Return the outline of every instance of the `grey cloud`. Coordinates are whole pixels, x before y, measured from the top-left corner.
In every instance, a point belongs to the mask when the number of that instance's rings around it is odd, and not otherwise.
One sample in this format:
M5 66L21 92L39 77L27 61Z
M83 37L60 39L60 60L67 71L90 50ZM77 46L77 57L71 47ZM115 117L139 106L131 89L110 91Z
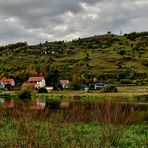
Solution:
M30 43L37 43L41 41L49 40L70 39L77 37L82 37L97 34L104 33L109 30L113 32L118 33L121 29L129 31L147 31L148 28L143 24L147 23L148 17L147 15L148 11L148 4L147 0L111 0L113 1L107 0L11 0L7 1L3 0L0 0L0 43L5 43L14 42L20 40L24 40ZM143 23L139 23L139 21L143 21Z
M80 2L86 3L92 5L98 2L102 2L104 0L80 0Z

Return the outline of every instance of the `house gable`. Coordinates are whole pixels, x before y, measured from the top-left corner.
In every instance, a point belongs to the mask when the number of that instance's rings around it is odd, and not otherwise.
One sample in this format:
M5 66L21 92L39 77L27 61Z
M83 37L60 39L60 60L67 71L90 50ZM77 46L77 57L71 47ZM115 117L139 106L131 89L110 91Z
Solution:
M60 80L60 84L61 84L63 88L68 88L69 82L69 80Z
M29 77L28 82L31 83L35 84L35 88L37 88L38 89L46 86L46 83L44 77Z
M6 85L15 86L15 82L14 79L7 79L5 78L1 80L1 84L2 82L6 87Z

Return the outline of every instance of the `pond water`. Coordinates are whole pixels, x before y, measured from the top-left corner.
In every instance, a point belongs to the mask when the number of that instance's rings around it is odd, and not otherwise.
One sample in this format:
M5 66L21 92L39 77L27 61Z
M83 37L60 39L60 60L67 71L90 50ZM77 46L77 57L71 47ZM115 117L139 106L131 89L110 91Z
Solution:
M30 105L30 107L33 109L38 109L43 110L45 108L46 102L45 100L39 99L36 99L27 101ZM5 107L3 108L10 109L15 108L15 104L19 104L18 103L17 101L14 101L14 99L6 99L0 98L0 106ZM23 102L22 100L21 102Z
M18 100L18 101L11 99L4 99L0 98L0 105L2 108L14 110L17 108L21 108L22 107L22 103L26 104L25 107L26 109L33 110L42 111L55 112L59 111L65 114L64 116L67 116L70 112L71 114L71 119L73 120L77 118L78 122L79 121L101 120L99 119L100 117L102 122L103 119L105 123L107 117L112 119L110 120L114 120L114 117L116 114L117 118L124 118L121 120L123 120L132 114L135 115L131 118L133 118L133 122L141 122L139 123L144 122L148 123L148 104L146 103L132 103L114 102L105 101L95 102L91 102L87 101L83 102L79 100L73 101L65 101L67 100L58 101L39 99L35 99L23 101Z
M115 104L118 103L118 105L134 107L136 108L138 107L142 110L147 110L148 108L148 103L140 103L132 102L134 103L130 102L115 102L115 103L107 101L108 100L104 101L100 101L96 102L90 101L85 101L77 100L69 101L63 100L59 101L55 101L48 99L49 100L43 99L38 99L40 98L36 99L28 100L23 101L19 100L18 101L13 99L6 99L0 98L0 106L2 106L8 108L15 108L15 104L18 104L18 102L28 102L30 105L31 106L35 108L36 107L41 109L45 109L43 108L48 107L49 109L53 109L70 108L72 106L87 106L87 108L90 107L90 108L95 105L105 103Z

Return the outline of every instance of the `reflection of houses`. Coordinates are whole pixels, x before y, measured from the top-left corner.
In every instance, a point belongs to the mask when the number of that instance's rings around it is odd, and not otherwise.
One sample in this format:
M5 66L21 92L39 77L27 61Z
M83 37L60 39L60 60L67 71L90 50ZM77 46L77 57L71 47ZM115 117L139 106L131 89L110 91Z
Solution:
M5 88L10 89L14 87L15 86L15 82L14 79L10 79L4 78L0 81L0 88Z
M14 108L14 100L12 99L8 99L0 98L0 106L2 106L7 109L11 109Z
M45 100L41 99L36 99L34 100L33 100L32 104L31 109L38 110L44 110L46 104Z
M69 80L60 80L60 84L62 85L63 89L67 89L69 85Z
M8 100L10 99L6 100L5 99L4 106L5 108L10 109L14 108L14 100L12 99Z
M44 77L29 77L28 81L30 86L32 83L36 89L38 89L46 86L46 83Z

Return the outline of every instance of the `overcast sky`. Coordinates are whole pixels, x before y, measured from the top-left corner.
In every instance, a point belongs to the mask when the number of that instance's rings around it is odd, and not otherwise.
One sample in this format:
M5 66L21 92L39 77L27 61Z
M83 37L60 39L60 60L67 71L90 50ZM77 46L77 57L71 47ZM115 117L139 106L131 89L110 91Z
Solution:
M79 37L83 37L101 34L105 34L108 30L119 35L121 29L123 33L126 33L136 31L148 31L148 0L0 0L0 45L5 44L18 42L22 41L26 41L30 44L36 44L40 42L58 40L69 40L74 39Z

